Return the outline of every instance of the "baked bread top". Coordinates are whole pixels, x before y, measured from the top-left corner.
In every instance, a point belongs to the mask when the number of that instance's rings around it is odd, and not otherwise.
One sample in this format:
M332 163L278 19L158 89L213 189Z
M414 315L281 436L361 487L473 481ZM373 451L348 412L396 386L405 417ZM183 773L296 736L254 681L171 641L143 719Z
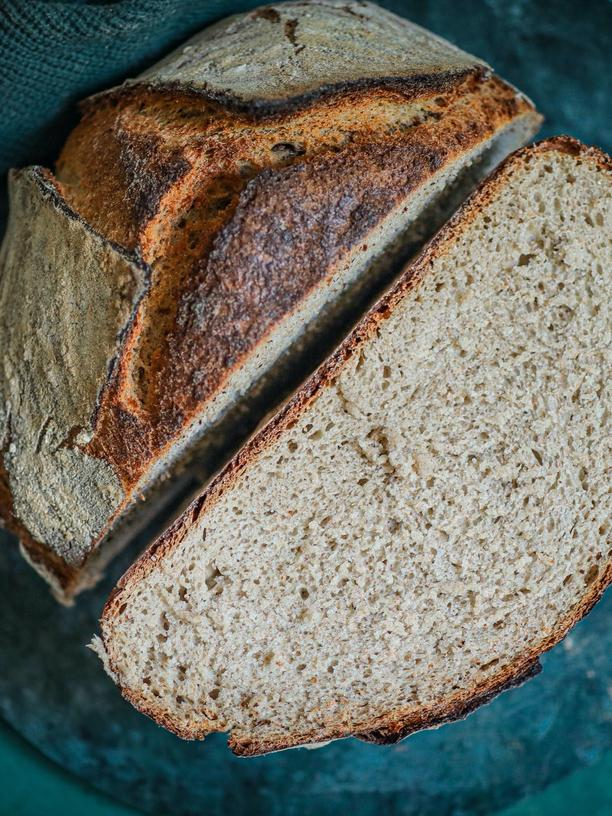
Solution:
M223 102L233 108L261 115L291 109L326 95L364 88L398 88L420 96L427 87L440 90L469 74L490 71L486 63L462 51L429 31L370 2L345 2L341 0L323 0L312 2L291 2L261 7L250 13L231 16L199 33L129 84L181 89Z

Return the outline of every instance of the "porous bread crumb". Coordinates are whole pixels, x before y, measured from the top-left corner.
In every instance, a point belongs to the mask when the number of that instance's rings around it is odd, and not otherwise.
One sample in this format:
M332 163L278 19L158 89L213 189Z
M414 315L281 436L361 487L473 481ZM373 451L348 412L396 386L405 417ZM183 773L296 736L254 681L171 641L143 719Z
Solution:
M275 745L358 731L391 712L426 708L487 681L550 639L603 574L610 559L611 364L610 277L612 215L609 178L595 163L555 151L537 153L521 162L488 204L461 228L446 250L435 256L428 272L290 428L252 460L244 473L193 523L183 540L122 594L117 612L103 618L103 635L119 684L143 706L190 736L230 730L234 740Z
M448 694L478 685L552 633L601 573L609 555L610 259L609 180L593 165L554 151L537 156L514 173L495 199L464 228L453 245L433 261L431 270L289 430L255 459L244 475L194 524L183 541L132 589L122 614L106 622L105 638L121 685L138 691L146 704L168 712L178 727L232 731L234 739L323 738L339 726L353 731L394 709L430 705Z
M465 220L446 249L433 257L431 268L298 419L254 459L189 528L183 540L125 590L103 620L103 637L120 684L139 705L188 736L231 730L234 742L276 746L358 731L393 712L423 709L480 685L544 646L602 577L610 559L611 364L610 277L612 215L609 176L593 162L550 150L521 160L486 206Z

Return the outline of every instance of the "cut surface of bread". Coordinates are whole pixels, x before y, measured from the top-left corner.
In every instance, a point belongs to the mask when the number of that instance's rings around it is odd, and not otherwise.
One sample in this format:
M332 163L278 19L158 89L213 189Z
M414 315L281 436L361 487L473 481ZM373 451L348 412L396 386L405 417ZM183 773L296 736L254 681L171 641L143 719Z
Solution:
M157 542L128 571L107 603L95 645L128 701L184 738L201 738L212 731L231 731L230 746L237 754L248 755L352 735L372 741L393 742L410 733L460 716L538 670L538 656L557 642L598 599L612 577L610 472L612 225L610 158L566 136L517 152L492 175L360 323L341 346Z
M76 333L63 340L64 352L53 356L34 325L0 319L0 345L7 366L0 365L0 510L37 566L64 600L92 582L123 537L124 525L163 505L169 489L177 491L176 473L196 456L210 472L280 399L284 379L293 387L315 368L313 348L329 347L394 270L406 245L421 244L471 187L511 150L529 140L541 122L531 103L474 57L374 5L324 1L273 6L221 22L139 78L85 102L83 119L68 139L57 164L56 179L47 174L57 218L66 222L54 238L23 240L30 221L38 223L38 202L28 198L29 210L15 211L6 240L0 284L3 301L18 301L25 314L36 308L35 281L45 267L68 288L73 278L59 245L65 231L97 236L88 286L91 294L108 274L108 255L117 250L146 270L144 288L123 323L112 357L96 357L98 390L79 405L79 420L64 432L43 399L33 418L10 424L15 401L26 400L30 362L19 357L25 330L36 370L44 369L51 402L67 359L74 370L89 363ZM90 470L108 475L76 513L64 497L90 481ZM106 333L106 313L90 304L77 319L88 322L87 333ZM22 201L27 174L13 176L13 200ZM340 48L347 36L355 48ZM79 267L78 251L68 261ZM55 484L66 486L56 498Z

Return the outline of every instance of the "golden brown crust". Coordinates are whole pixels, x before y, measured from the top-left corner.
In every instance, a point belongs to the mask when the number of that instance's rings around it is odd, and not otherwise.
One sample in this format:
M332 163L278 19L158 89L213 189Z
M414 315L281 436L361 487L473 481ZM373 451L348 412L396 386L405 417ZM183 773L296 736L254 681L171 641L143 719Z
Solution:
M177 438L230 377L313 288L330 278L343 257L368 240L369 231L436 170L455 161L508 124L524 117L535 124L538 118L532 107L504 82L475 71L440 90L423 91L413 112L404 93L372 87L323 97L300 113L269 115L259 139L281 149L274 168L236 166L236 153L254 149L252 121L206 101L183 93L129 89L91 109L69 139L60 162L60 182L45 176L65 211L96 232L137 263L140 254L154 269L123 339L122 349L94 412L94 434L82 451L109 464L120 480L126 496L89 548L93 554L141 488L140 481L159 458L170 452ZM69 566L42 542L37 542L7 508L4 513L34 563L54 578L63 594L70 597L78 586L82 567ZM206 230L196 217L193 230L182 236L179 215L194 204L197 217L205 200ZM394 105L411 112L410 126L387 119ZM338 118L351 138L329 139L329 133ZM329 201L330 185L344 190L340 206ZM215 137L206 150L194 137L200 130ZM150 117L159 112L160 129L151 129L151 117L143 123L143 110ZM306 156L292 131L304 132ZM202 185L202 168L206 165L209 179ZM205 311L205 332L200 321Z
M65 171L71 151L76 152L102 138L118 156L112 196L130 203L131 217L121 228L105 222L107 208L100 206L100 196L110 192L92 176L73 190L66 184L66 194L114 238L136 246L159 272L157 285L133 329L112 387L107 390L88 452L109 462L129 493L156 458L161 457L242 364L314 288L329 280L344 257L368 239L370 232L410 194L435 173L475 147L518 116L532 114L530 106L502 81L494 77L483 83L480 73L456 83L440 100L432 100L430 92L420 95L426 108L411 128L384 129L375 105L407 103L403 96L375 91L329 99L310 109L306 120L278 115L267 123L277 135L256 131L217 108L190 102L187 120L206 116L216 140L219 127L236 134L214 142L214 159L205 151L206 171L212 182L204 182L202 162L178 138L162 147L160 134L140 133L133 105L151 111L157 105L167 118L186 107L188 95L170 97L167 91L146 92L143 98L132 89L98 120L86 120L67 144L61 165ZM222 174L224 211L211 222L208 209L193 252L184 246L179 225L168 239L166 226L185 205L185 195L195 195L191 213L203 197L211 199L211 183ZM323 143L309 147L283 141L292 130L317 132L336 127L336 120L362 108L365 113L345 144ZM261 144L280 139L274 147L294 147L294 152L282 164L258 171L254 179L241 178L235 154L257 155ZM92 172L97 165L91 158L81 172ZM342 191L341 198L328 196L331 188ZM179 134L190 127L181 120Z
M612 170L612 158L597 148L586 146L569 136L557 136L518 151L501 164L429 243L417 259L407 267L391 290L370 310L336 351L308 380L266 426L253 437L183 514L125 573L107 600L101 619L101 633L111 668L114 672L110 634L113 618L121 614L128 602L131 589L157 565L159 561L180 545L192 524L230 488L260 453L276 441L284 431L296 423L301 414L338 375L349 359L375 334L380 323L391 315L396 306L426 274L434 258L439 257L496 195L513 172L536 156L551 151L563 152L594 164L603 171ZM612 562L563 621L539 643L533 646L488 681L469 691L455 694L436 707L394 711L372 721L353 726L303 734L292 739L284 735L264 741L230 736L229 745L233 752L242 756L251 756L319 741L355 736L374 742L395 742L411 733L463 717L504 690L520 683L537 672L539 656L560 641L566 634L596 603L612 580ZM201 724L186 725L173 719L168 712L150 705L136 691L120 686L123 696L142 712L177 735L187 739L201 739L211 732L209 728Z

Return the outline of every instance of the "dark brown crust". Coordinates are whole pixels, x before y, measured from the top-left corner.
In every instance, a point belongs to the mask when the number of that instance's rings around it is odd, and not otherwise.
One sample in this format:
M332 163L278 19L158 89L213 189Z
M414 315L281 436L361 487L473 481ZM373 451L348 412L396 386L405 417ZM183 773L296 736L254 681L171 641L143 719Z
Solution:
M258 455L276 441L284 431L296 423L301 414L338 375L348 360L375 334L380 323L392 314L395 307L426 274L434 259L442 254L495 196L512 173L535 156L552 151L562 152L591 162L604 171L612 170L612 158L596 148L586 146L569 136L559 136L518 151L499 166L425 248L418 258L408 266L392 289L373 307L336 351L310 378L266 426L253 437L173 525L137 560L121 579L107 600L101 619L101 632L111 671L116 672L113 662L110 630L114 618L122 613L131 589L157 565L158 561L179 546L192 524L230 488ZM606 568L564 620L539 643L533 646L492 678L473 689L455 694L434 707L390 712L372 721L353 727L337 728L290 737L285 735L263 741L230 736L229 745L233 752L242 756L252 756L315 742L354 736L374 742L393 743L412 733L463 717L504 690L520 683L537 672L539 656L560 641L577 622L590 611L612 581L612 562ZM122 686L116 678L123 696L143 713L182 738L191 739L203 738L214 729L202 724L178 722L167 712L146 702L137 691Z
M165 157L159 149L160 139L154 135L133 134L120 129L117 133L117 140L120 147L119 156L126 182L126 200L130 206L135 224L141 229L148 222L158 210L163 195L174 183L187 174L192 166L181 153L175 153Z
M535 112L532 104L503 80L480 70L471 70L458 75L442 87L428 87L426 82L419 91L368 83L363 87L348 85L336 93L325 95L292 110L279 110L263 118L232 110L231 105L225 105L183 85L129 84L98 95L85 102L82 120L67 142L58 163L59 168L77 152L84 130L96 130L96 120L104 116L96 141L88 143L91 154L103 144L110 165L98 179L112 199L115 219L104 220L112 214L104 211L99 198L85 185L77 192L81 202L84 194L89 193L97 202L90 210L90 217L106 225L103 229L130 248L138 244L138 219L130 219L126 190L136 179L135 192L140 196L142 188L152 188L146 197L149 213L159 214L155 207L167 186L164 182L165 177L172 174L174 166L189 161L184 153L169 154L160 149L160 141L151 134L135 133L138 150L130 149L131 134L122 130L121 119L123 112L136 110L140 113L162 102L170 113L187 109L189 116L199 117L205 112L228 132L241 128L246 124L282 129L301 116L331 116L337 108L350 109L351 105L391 98L408 105L414 102L441 99L444 107L480 88L495 87L502 92L496 102L499 110L489 107L486 112L494 116L503 113L510 116L520 111ZM223 144L217 144L209 162L218 167L227 157ZM371 141L376 138L375 126L369 131L369 118L364 116L363 129ZM230 142L229 152L235 154L236 146ZM197 146L198 141L196 137L190 148ZM194 131L193 136L205 135Z
M207 251L181 285L171 324L145 373L148 394L146 410L128 410L123 383L118 380L115 389L109 389L88 452L109 462L129 493L153 461L171 447L177 435L193 421L204 404L214 397L247 357L258 350L280 322L291 314L312 290L331 278L345 255L367 241L372 230L409 195L436 172L492 136L499 128L522 115L536 115L500 79L491 79L498 95L473 112L471 120L458 122L452 134L445 133L444 138L426 123L414 134L398 134L364 144L353 143L337 151L327 152L282 169L264 170L241 191L235 209ZM329 188L342 189L342 200L330 199ZM475 89L478 83L461 86L466 93ZM134 323L134 337L138 336L139 324Z
M387 136L387 142L352 146L344 152L318 155L309 161L258 175L241 194L238 205L197 269L181 302L174 325L157 357L173 361L167 368L146 368L152 391L160 396L146 411L132 410L129 388L129 355L125 350L140 338L145 298L141 299L125 333L122 352L109 373L108 382L94 409L94 437L82 451L108 462L122 482L127 497L90 548L93 554L129 503L152 462L170 450L178 434L196 417L201 405L217 393L246 356L260 348L281 318L288 316L310 290L332 275L342 256L366 240L372 227L439 167L455 160L510 122L524 116L538 117L532 107L495 76L488 81L500 92L446 142L435 141L435 134L421 144ZM135 227L148 221L168 189L190 171L189 161L181 154L160 156L155 138L135 144L133 135L125 134L118 156L124 165ZM446 93L449 100L475 90L487 72L482 67L437 77L413 77L408 84L391 78L323 89L297 105L277 106L265 115L279 122L294 109L334 96L340 99L365 89L374 94L382 88L400 89L405 97ZM79 569L69 567L16 522L11 525L34 560L54 576L65 595L71 595L79 581ZM279 214L304 215L310 203L318 205L316 220L298 229L300 241L289 246L278 228ZM346 230L347 212L334 212L327 195L333 183L347 186L345 202L352 215ZM222 319L202 333L198 324L198 312L204 306L223 311ZM51 176L45 171L46 184L58 207L90 228L60 196ZM115 97L144 92L141 85L122 88ZM138 251L128 252L109 240L110 245L138 264ZM386 181L375 189L371 181L375 172ZM147 173L133 173L140 161ZM267 272L263 280L261 274L262 263Z
M153 90L174 94L178 93L218 103L228 110L259 120L271 119L302 110L330 97L360 91L396 90L401 92L408 99L435 92L447 92L470 77L480 82L491 74L490 69L482 64L459 70L415 75L408 77L388 77L366 78L331 84L323 84L314 90L290 97L272 100L262 99L246 100L238 96L205 88L195 89L179 82L162 82L132 81L113 89L99 93L82 101L81 108L86 113L103 99L117 99L134 91Z

